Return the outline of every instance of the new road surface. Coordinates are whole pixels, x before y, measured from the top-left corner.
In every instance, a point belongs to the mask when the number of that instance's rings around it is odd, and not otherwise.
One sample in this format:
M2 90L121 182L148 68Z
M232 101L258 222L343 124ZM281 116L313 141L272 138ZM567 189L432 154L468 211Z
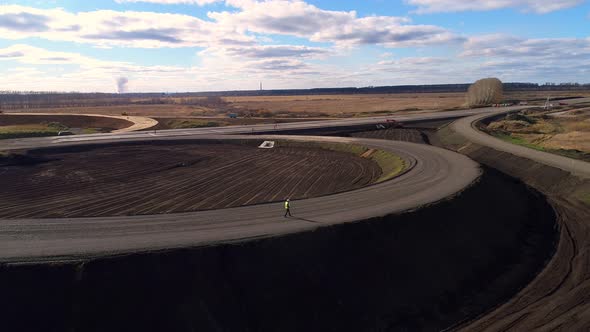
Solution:
M498 114L510 112L507 109L506 111L496 112L492 114L479 114L457 120L450 125L452 129L463 136L469 141L480 145L489 147L499 151L507 152L517 156L533 160L546 165L561 169L583 178L590 178L590 163L536 150L530 148L509 143L480 131L474 127L476 123L488 117L494 116Z
M292 202L293 219L283 218L282 204L275 203L190 213L126 217L59 219L0 219L0 262L31 262L76 260L108 255L204 245L213 243L241 241L309 230L326 225L356 221L411 209L443 199L460 191L479 177L480 171L478 164L461 155L431 146L400 142L355 138L280 136L281 139L304 141L338 142L361 145L391 152L402 157L408 166L408 171L395 179L349 192ZM272 140L279 137L267 136L209 136L199 135L199 139L207 138ZM70 142L70 144L83 144L80 142Z
M0 151L13 149L41 147L77 141L98 142L112 140L139 140L152 139L156 137L176 137L202 135L235 134L246 134L270 132L281 132L297 130L304 130L326 128L334 128L367 125L383 123L389 119L394 119L399 122L406 123L451 119L478 114L488 114L497 108L480 108L482 109L438 112L424 112L399 116L372 117L349 119L343 119L273 124L247 125L206 128L162 130L158 131L140 131L121 133L82 135L70 136L3 140L0 146Z
M337 142L362 145L391 152L403 157L409 170L395 179L349 192L291 202L295 217L286 222L282 215L282 204L276 203L200 212L158 215L123 217L60 219L0 219L0 262L29 262L79 260L109 255L205 245L213 243L241 241L309 230L326 225L357 221L407 210L444 199L459 192L476 180L480 174L479 165L463 155L431 146L402 142L356 138L293 136L280 136L281 139L305 141ZM119 141L189 139L243 139L270 140L280 138L275 136L234 135L244 133L376 124L392 118L404 122L446 119L474 115L454 123L454 128L475 142L541 160L546 163L583 175L588 175L588 164L508 144L481 133L472 127L473 121L499 111L496 109L478 109L474 110L415 114L407 116L333 120L282 124L277 128L273 125L240 126L219 128L187 129L117 134L84 135L65 137L4 140L0 150L54 146L109 143ZM515 110L520 108L514 107L499 112Z

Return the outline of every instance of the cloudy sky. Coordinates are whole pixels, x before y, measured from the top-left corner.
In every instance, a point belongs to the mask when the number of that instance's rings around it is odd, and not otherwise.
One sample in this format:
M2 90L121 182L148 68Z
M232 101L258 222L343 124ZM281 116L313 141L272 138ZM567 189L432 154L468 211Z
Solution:
M128 80L127 91L196 91L257 89L261 80L266 89L454 83L463 83L490 76L513 82L571 82L590 83L590 0L326 0L62 0L0 1L0 90L83 91L115 92L118 82Z

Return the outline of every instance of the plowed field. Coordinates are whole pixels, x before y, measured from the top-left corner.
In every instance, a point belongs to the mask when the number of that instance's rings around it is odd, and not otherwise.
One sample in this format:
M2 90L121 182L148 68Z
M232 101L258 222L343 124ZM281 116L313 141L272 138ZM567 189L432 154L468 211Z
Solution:
M171 213L232 207L274 201L280 201L288 197L295 199L317 196L354 189L373 183L382 173L376 162L349 153L323 150L318 148L282 147L266 150L250 146L225 143L192 143L174 144L169 142L151 145L133 144L96 147L78 147L73 150L31 151L27 165L15 165L14 161L0 161L0 218L32 217L68 217L129 215Z

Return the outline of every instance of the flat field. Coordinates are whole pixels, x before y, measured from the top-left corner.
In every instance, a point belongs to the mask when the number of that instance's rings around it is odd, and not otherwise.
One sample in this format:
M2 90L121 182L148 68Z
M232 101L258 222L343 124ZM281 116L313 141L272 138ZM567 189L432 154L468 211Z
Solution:
M17 158L5 157L0 159L0 217L6 218L25 217L70 217L131 215L169 213L223 208L283 200L288 197L295 199L317 196L359 188L375 182L384 175L378 159L374 160L350 153L317 148L288 146L271 149L259 149L255 146L220 143L152 143L146 144L132 144L97 147L75 147L68 150L32 151L25 157Z
M155 117L153 118L158 121L158 126L146 130L158 129L156 130L172 129L199 128L208 127L218 127L234 125L272 124L307 121L320 120L317 118L310 119L298 118L229 118L212 117L208 118L201 117L163 118Z
M402 111L448 109L463 106L464 100L464 93L445 93L439 94L425 93L421 94L354 95L321 95L299 96L272 96L222 97L220 103L208 105L192 105L172 104L150 105L128 105L83 107L26 109L27 112L56 112L78 114L128 115L154 117L191 117L214 116L227 117L227 113L236 113L243 117L247 116L252 117L344 117L359 116L364 114L371 115L387 114Z
M359 94L325 95L261 96L212 97L164 98L167 103L157 104L136 104L109 106L77 107L26 109L25 112L52 112L80 114L127 115L153 117L183 118L192 117L214 117L227 118L227 113L236 113L242 118L307 118L330 117L348 117L384 115L405 112L428 110L445 110L461 108L465 106L465 93L402 93L398 94ZM509 92L504 95L505 100L524 100L538 104L543 103L547 98L590 97L590 91L527 91L523 92ZM19 110L10 110L11 113Z
M347 95L321 95L299 96L263 96L241 97L224 97L231 105L239 109L265 110L277 114L299 113L303 114L307 113L313 116L353 116L360 113L386 113L404 111L448 109L462 106L465 101L464 93L424 93L419 94Z
M54 116L48 115L22 115L0 114L0 138L13 138L26 137L49 136L55 136L61 131L74 131L77 133L85 133L106 132L131 126L134 123L121 119L98 117L63 115L58 115Z

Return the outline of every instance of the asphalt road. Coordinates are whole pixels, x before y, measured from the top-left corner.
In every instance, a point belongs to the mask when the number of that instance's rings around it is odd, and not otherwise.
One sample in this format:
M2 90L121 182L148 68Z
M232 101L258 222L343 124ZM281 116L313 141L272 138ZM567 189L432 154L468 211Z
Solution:
M372 117L300 122L275 124L247 125L221 127L186 129L177 129L169 130L132 132L68 136L2 140L0 147L0 151L5 150L23 148L30 148L48 146L76 141L100 142L114 139L127 140L152 139L158 137L177 137L201 135L236 134L241 134L261 132L276 132L306 129L328 128L367 125L383 123L390 118L400 122L407 123L447 119L454 119L470 115L489 113L497 108L479 108L481 109L455 111L435 112L424 112L395 116Z
M198 138L251 139L263 140L272 139L289 139L303 141L325 141L358 144L389 151L402 157L409 166L408 171L395 179L353 191L292 202L293 218L284 219L282 203L275 203L200 212L129 217L41 219L0 219L0 262L8 263L82 260L102 256L241 241L310 230L327 225L357 221L412 209L444 199L462 190L478 178L481 172L477 163L462 155L431 146L402 142L355 138L284 136L211 136L199 134L190 136L182 135L184 139ZM86 139L80 140L73 137L65 141L60 141L59 145L88 143ZM121 140L119 135L111 135L109 140L100 139L103 143ZM167 137L163 134L150 139L179 139L175 136Z
M451 128L456 132L460 134L470 141L479 145L490 147L496 150L510 153L517 156L527 158L552 167L558 168L583 178L590 178L590 163L550 153L540 151L507 142L489 135L476 129L474 125L476 122L495 115L508 112L511 110L504 110L499 112L475 115L457 120L451 124Z
M411 209L446 198L462 190L481 174L478 165L465 156L431 146L400 142L354 138L283 136L237 136L245 133L374 124L390 119L408 123L419 121L447 119L470 115L453 123L452 128L473 142L532 159L566 170L583 177L590 177L590 167L587 163L510 144L478 131L471 124L487 116L523 108L514 107L501 109L485 108L465 111L425 112L410 115L289 123L274 125L235 126L227 127L138 132L119 134L82 135L59 137L3 140L0 150L82 144L98 144L118 141L188 139L286 139L354 143L382 149L398 154L411 166L404 175L390 181L349 192L292 202L295 218L285 221L281 204L266 204L228 209L178 214L126 217L64 219L14 219L0 220L0 262L55 261L87 259L101 256L239 241L304 231L332 224L356 221Z

